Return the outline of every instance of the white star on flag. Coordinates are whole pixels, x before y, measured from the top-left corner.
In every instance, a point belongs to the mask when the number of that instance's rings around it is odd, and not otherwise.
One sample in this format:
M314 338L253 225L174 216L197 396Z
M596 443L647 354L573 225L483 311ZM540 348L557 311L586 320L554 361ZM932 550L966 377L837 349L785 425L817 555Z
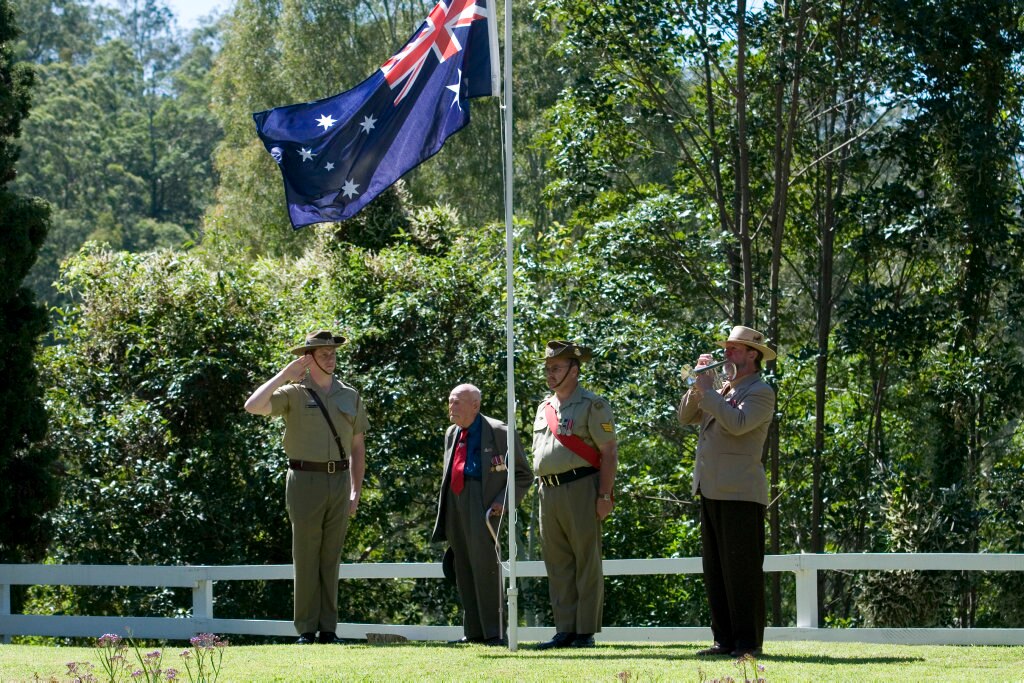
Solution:
M322 115L317 119L318 125L323 127L325 131L327 130L337 122L331 115Z
M372 116L365 116L363 122L359 125L363 128L363 132L368 133L374 128L377 120Z
M327 162L325 165L325 169L328 171L332 171L336 165L332 162Z
M456 83L451 85L446 86L446 89L450 90L456 95L451 106L458 105L461 112L460 92L461 90L461 84L462 70L458 68L458 79Z
M357 191L358 185L352 179L348 179L345 183L342 188L342 195L347 198L355 196L359 193Z
M312 153L311 149L301 148L300 150L300 154L302 157L304 162L311 160L316 154Z

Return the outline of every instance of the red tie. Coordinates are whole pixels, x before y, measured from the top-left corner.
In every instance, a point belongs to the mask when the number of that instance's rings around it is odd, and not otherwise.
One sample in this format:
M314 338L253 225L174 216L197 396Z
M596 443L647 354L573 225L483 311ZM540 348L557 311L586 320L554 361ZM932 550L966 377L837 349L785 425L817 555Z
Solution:
M451 490L457 495L461 494L464 487L464 470L467 457L467 450L468 430L462 428L455 448L451 482Z

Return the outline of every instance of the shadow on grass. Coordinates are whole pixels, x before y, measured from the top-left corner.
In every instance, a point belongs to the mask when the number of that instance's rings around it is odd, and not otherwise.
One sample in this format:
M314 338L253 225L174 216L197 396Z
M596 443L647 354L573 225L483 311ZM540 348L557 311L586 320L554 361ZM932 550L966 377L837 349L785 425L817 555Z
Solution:
M690 646L654 645L639 645L631 644L627 646L601 645L591 649L579 650L566 649L556 650L536 651L532 643L520 647L518 651L513 653L503 649L492 648L475 650L475 654L489 658L501 658L531 654L539 658L573 660L610 660L626 658L633 659L664 660L692 660L696 662L721 662L736 661L733 657L699 657L695 654L699 648ZM775 655L767 653L755 659L759 662L787 662L794 663L838 665L873 664L905 664L924 661L924 657L898 656L871 656L799 655Z

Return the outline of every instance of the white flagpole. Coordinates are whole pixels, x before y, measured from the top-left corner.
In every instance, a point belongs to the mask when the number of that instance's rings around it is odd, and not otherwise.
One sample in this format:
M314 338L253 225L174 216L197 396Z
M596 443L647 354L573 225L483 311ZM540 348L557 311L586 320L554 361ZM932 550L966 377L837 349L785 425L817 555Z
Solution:
M503 103L504 115L505 221L506 243L506 347L507 415L508 436L507 483L506 503L509 510L508 537L508 563L509 573L507 597L508 605L507 641L509 650L515 652L518 646L518 589L516 569L517 549L517 514L515 480L517 434L516 429L516 407L514 373L515 346L514 341L514 280L513 257L514 242L513 229L513 163L512 146L513 122L512 71L512 0L504 0L504 98Z

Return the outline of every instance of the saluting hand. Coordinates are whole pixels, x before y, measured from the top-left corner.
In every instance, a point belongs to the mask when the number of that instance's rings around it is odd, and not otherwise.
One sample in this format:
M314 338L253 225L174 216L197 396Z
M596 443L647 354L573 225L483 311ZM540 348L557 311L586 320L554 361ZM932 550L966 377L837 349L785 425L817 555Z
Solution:
M304 378L309 367L312 363L312 355L306 354L289 363L281 372L284 379L290 382L296 382L300 381Z

